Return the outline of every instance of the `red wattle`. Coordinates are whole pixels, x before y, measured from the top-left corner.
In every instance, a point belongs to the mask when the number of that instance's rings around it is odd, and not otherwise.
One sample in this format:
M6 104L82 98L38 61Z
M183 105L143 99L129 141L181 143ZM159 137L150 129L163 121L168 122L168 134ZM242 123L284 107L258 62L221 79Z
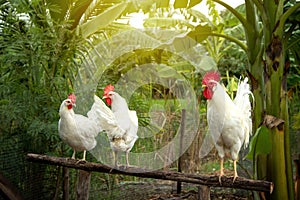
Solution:
M206 87L203 92L204 97L207 99L211 99L213 95L213 93L210 89Z
M112 102L111 98L107 98L105 99L107 104L110 106L112 103Z
M72 109L72 104L68 105L67 107L69 110Z

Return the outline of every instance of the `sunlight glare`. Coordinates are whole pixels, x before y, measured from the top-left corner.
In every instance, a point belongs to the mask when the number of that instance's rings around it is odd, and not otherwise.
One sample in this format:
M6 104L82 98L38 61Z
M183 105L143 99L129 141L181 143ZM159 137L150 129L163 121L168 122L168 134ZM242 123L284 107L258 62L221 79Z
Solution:
M148 14L144 14L141 10L140 12L130 14L129 24L133 27L139 29L143 29L144 27L143 25L144 21L148 16ZM208 8L206 4L206 0L204 0L199 4L191 8L199 11L208 17ZM224 0L224 2L235 8L240 5L246 2L244 1L246 0ZM216 3L216 9L220 11L225 9L224 7L219 4ZM179 16L178 17L179 19Z
M143 24L144 22L144 18L145 20L148 16L148 14L144 14L141 10L139 13L132 13L130 17L129 24L133 27L138 29L142 29L144 28Z

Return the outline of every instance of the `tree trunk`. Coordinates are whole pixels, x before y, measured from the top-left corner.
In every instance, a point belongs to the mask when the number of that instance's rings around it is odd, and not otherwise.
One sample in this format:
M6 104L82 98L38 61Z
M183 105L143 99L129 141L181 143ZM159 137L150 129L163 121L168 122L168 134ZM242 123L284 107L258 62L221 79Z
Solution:
M288 124L289 119L288 118L286 98L286 83L285 79L286 74L284 53L281 35L274 33L272 33L271 41L267 43L266 52L266 60L264 68L266 93L266 113L275 116ZM267 161L267 169L270 169L267 173L267 180L273 181L276 186L275 192L271 195L271 199L294 199L291 162L288 126L284 124L279 124L279 126L272 127L270 131L272 139L272 150Z
M277 187L286 186L287 186L287 176L285 176L286 172L285 158L284 149L284 121L269 115L265 117L264 124L265 125L270 129L272 141L273 146L270 154L268 157L267 161L267 165L269 170L267 172L267 180L271 180L275 183ZM288 195L288 190L279 188L274 190L274 192L270 195L272 199L285 199Z

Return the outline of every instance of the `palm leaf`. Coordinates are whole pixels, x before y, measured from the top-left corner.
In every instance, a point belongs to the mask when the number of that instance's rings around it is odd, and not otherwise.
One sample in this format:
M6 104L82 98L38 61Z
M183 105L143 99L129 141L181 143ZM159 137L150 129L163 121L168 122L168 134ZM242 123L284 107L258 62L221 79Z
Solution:
M94 18L93 19L86 22L81 25L80 25L79 29L83 37L85 38L104 28L113 21L120 16L125 9L127 5L126 3L120 3L113 6L106 10L102 13L98 15Z

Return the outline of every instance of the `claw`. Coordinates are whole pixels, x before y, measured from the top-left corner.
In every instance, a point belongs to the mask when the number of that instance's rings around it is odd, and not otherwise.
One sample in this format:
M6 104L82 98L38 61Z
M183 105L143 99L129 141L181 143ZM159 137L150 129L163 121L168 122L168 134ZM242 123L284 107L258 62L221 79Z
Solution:
M81 159L77 161L76 160L76 164L84 164L88 161Z
M235 175L233 178L233 184L238 176Z
M222 184L222 176L224 176L220 174L219 177L219 182L221 186Z

